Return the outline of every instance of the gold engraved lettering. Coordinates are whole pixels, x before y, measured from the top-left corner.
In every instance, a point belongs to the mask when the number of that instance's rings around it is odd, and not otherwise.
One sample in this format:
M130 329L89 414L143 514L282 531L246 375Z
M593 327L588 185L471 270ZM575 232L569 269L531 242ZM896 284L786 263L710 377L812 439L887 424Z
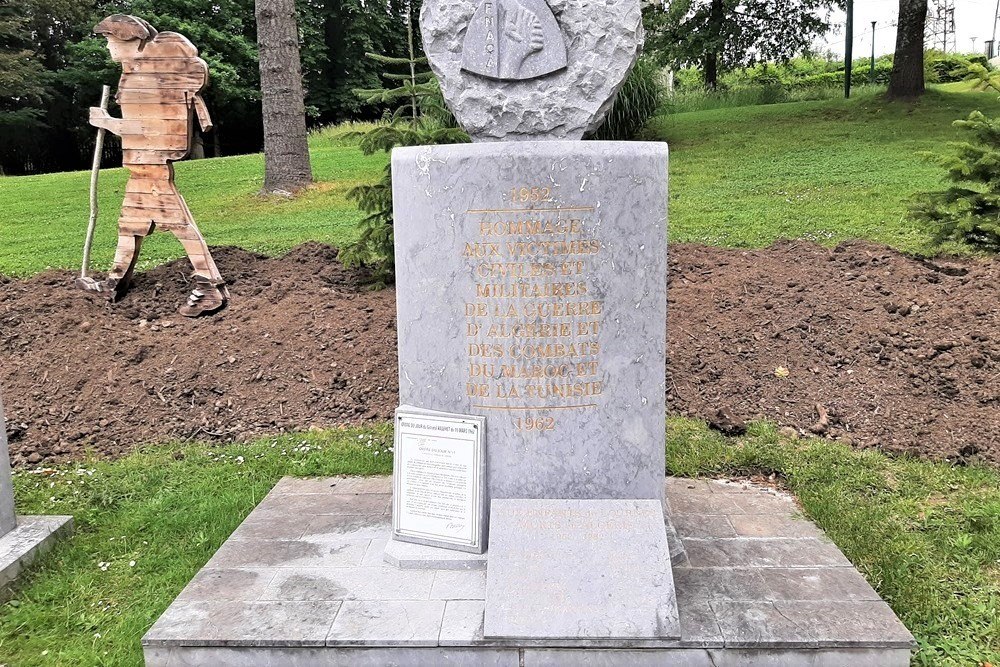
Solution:
M523 299L561 297L573 297L586 296L589 290L588 284L583 282L575 283L515 283L477 284L477 297L489 299L503 298L508 299Z
M486 304L466 303L465 306L465 317L484 317L488 316L488 308Z
M467 394L477 409L509 411L518 417L510 422L519 433L540 435L558 429L559 421L545 411L557 411L564 414L598 407L608 377L601 366L601 340L606 306L592 287L591 275L604 248L592 232L600 229L599 209L583 204L560 203L552 187L511 184L501 206L468 209L468 215L475 216L479 237L464 239L461 249L475 290L475 300L464 304L469 356Z
M503 236L554 236L579 235L583 232L581 219L552 219L548 220L536 219L517 220L495 222L485 221L480 223L480 232L482 237Z
M486 337L492 338L564 338L573 336L573 326L569 323L539 324L513 324L502 323L491 325L487 330Z
M500 245L495 243L467 243L465 249L464 256L480 258L491 256L501 256Z
M479 343L477 344L471 344L468 346L470 358L504 358L504 352L503 346L499 344Z
M490 397L489 386L485 384L480 384L468 383L466 386L467 395L470 397L479 398L486 398Z
M524 306L524 316L528 318L598 316L602 314L603 308L603 302L597 301L587 302L557 302L533 304L529 303Z

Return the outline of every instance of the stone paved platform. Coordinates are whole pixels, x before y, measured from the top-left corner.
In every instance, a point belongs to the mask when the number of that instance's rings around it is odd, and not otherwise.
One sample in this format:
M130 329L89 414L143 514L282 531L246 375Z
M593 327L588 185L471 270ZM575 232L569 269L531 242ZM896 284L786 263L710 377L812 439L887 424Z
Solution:
M483 640L486 570L400 569L383 560L390 533L390 479L282 480L187 587L143 639L147 667L202 665L225 666L275 665L302 667L341 665L488 665L518 667L577 665L798 665L852 667L908 665L914 638L832 542L799 513L791 497L735 483L666 479L667 499L676 532L686 549L687 563L674 567L682 634L681 640L622 643Z

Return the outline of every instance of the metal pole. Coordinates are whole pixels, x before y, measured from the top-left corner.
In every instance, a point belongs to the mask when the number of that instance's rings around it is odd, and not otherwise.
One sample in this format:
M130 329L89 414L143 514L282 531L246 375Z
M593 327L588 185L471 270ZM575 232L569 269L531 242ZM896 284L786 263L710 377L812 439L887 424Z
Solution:
M875 32L877 21L871 21L872 29L872 48L870 72L870 84L873 85L875 84L875 68L876 64L875 49Z
M957 32L955 24L955 7L951 6L948 13L951 28L952 38L955 42L954 50L957 54L958 50L957 37Z
M948 9L946 5L944 9L943 34L943 53L947 54L948 50Z
M97 188L106 130L102 128L98 129L92 166L90 186L90 215L83 254L81 273L81 278L85 279L88 277L91 253L98 214L98 203ZM102 89L102 94L100 107L106 111L110 96L110 87L106 85Z
M994 24L993 28L992 39L989 51L989 57L991 60L994 56L994 50L996 42L997 32L997 21L1000 16L1000 0L998 0L995 11L994 16Z
M845 56L845 98L850 98L851 94L853 59L853 20L854 4L853 0L847 0L847 5L846 9L847 13Z

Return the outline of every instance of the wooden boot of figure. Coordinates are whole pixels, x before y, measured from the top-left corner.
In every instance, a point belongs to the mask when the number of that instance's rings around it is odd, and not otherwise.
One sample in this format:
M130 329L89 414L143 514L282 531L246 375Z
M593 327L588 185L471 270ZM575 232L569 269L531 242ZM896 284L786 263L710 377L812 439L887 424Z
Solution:
M194 288L185 305L181 306L178 311L182 316L192 318L215 313L221 310L227 305L228 297L228 292L222 280L216 280L200 275L194 275Z
M105 280L99 281L89 277L80 277L76 279L76 286L83 290L105 294L110 302L114 303L124 297L131 285L134 270L137 263L144 236L120 236L114 265Z

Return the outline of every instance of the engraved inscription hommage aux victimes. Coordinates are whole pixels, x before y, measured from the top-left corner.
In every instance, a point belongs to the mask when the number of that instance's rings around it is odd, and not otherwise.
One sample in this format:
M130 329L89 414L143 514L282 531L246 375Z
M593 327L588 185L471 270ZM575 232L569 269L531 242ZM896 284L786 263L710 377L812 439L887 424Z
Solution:
M501 208L469 210L478 233L465 242L462 253L475 285L474 299L464 304L468 357L467 396L481 409L509 412L517 431L540 432L557 430L560 411L596 409L606 386L600 363L602 319L606 307L589 280L602 251L602 243L589 232L598 222L594 207L559 204L547 187L515 186L507 191Z
M484 0L474 15L466 33L462 56L462 69L492 79L513 81L534 79L565 69L567 65L567 48L558 23L545 0Z

